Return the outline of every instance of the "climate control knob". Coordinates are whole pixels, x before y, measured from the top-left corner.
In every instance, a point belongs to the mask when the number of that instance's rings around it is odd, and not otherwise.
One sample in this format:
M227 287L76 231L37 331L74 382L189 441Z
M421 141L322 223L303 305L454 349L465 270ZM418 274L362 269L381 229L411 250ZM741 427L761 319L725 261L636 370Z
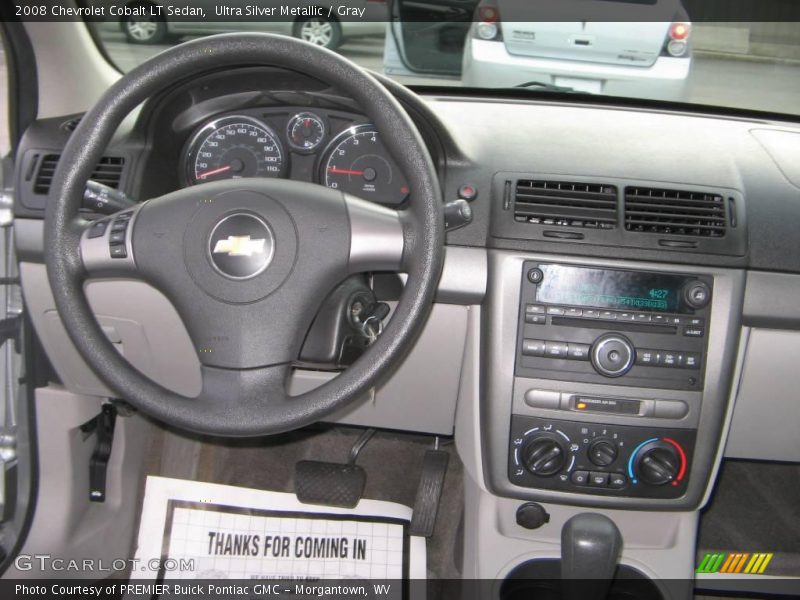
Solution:
M647 444L638 450L633 464L634 474L636 478L650 485L659 486L675 481L681 470L681 457L674 445L661 441L654 441Z
M617 446L610 440L600 439L593 442L589 448L588 452L589 460L597 466L605 467L610 465L617 459Z
M559 472L565 464L567 453L565 446L557 439L546 434L541 434L532 438L524 444L521 455L523 463L528 470L535 475L542 476L551 476Z
M591 362L595 369L601 374L607 377L618 377L624 375L633 365L635 353L633 345L627 338L619 334L611 334L602 335L594 342L591 352Z

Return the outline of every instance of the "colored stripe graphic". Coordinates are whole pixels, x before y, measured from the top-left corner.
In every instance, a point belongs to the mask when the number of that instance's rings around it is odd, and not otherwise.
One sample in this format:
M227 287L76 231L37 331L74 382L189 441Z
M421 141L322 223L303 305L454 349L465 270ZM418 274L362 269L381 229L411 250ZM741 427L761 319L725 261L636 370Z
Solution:
M763 574L775 553L706 553L697 568L695 573L704 573L711 574L715 573L732 574Z

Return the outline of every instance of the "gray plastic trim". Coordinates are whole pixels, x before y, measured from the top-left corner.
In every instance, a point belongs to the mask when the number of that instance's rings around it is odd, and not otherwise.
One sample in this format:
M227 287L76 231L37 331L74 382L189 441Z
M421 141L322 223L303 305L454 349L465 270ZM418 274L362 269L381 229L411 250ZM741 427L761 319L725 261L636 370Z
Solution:
M350 247L349 264L350 272L377 271L399 271L403 259L404 245L403 230L399 214L395 211L367 201L345 194L345 203L350 223Z
M37 436L40 457L39 490L36 510L30 531L20 555L47 555L68 561L101 560L108 568L113 559L129 557L135 533L137 511L149 442L153 427L150 422L138 415L117 418L113 446L108 468L106 501L102 503L89 502L89 461L95 448L95 436L85 438L78 428L99 413L103 401L99 398L69 393L57 385L36 390ZM40 569L36 560L32 559L34 569L23 571L11 566L4 576L8 578L57 578L77 574L66 571L55 571L50 567Z
M740 383L725 453L726 457L764 460L800 462L800 411L797 406L797 391L800 387L800 372L797 368L797 357L800 353L800 332L752 328L749 332L749 337L743 359Z
M566 503L576 505L644 510L693 510L700 507L710 481L710 474L719 455L723 422L733 378L734 363L741 324L741 309L744 292L744 271L669 265L658 263L640 263L584 258L580 259L498 251L489 251L489 290L483 344L484 351L481 420L483 456L487 488L498 495L522 499ZM557 260L563 263L658 271L708 274L714 277L713 307L708 329L708 351L705 381L697 426L698 434L686 494L681 498L669 500L618 498L530 489L512 485L507 478L508 440L513 397L515 349L522 269L524 260ZM631 425L636 417L615 417L597 415L595 423ZM658 427L686 427L684 420L657 419ZM678 393L665 399L684 400L690 405L698 403L691 393ZM614 395L613 386L593 385L593 393L600 395ZM641 390L648 394L645 398L665 398L663 390Z
M748 326L779 329L800 329L800 304L797 300L800 296L800 275L759 271L748 271L747 276L747 283L745 291L743 314L743 323Z

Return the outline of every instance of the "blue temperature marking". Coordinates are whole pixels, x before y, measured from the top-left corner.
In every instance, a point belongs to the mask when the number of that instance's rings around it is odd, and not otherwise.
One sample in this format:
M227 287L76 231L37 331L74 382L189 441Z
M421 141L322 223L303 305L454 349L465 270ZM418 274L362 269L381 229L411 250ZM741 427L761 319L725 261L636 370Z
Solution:
M643 446L647 444L658 440L658 438L652 438L643 442L636 447L630 456L628 466L628 473L632 483L636 484L638 480L634 479L633 468L633 462L637 453Z

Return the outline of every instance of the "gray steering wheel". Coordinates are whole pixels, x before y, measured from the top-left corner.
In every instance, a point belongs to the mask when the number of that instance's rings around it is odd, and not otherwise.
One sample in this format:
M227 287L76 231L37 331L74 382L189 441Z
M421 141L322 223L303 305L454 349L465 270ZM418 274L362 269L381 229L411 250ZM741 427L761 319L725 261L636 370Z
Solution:
M231 34L208 37L171 48L126 74L108 90L82 120L64 149L55 177L45 223L46 265L59 316L80 354L110 388L143 412L177 427L214 435L249 436L279 433L313 423L367 392L397 365L416 338L430 310L442 264L444 238L441 193L432 160L415 126L396 99L367 72L333 52L288 37L263 34ZM408 178L411 199L406 210L394 211L316 184L270 179L241 179L202 184L154 198L110 217L104 230L80 218L79 209L88 178L124 117L142 102L178 81L219 69L271 64L302 72L330 84L357 101L382 134L383 142ZM94 317L84 293L84 282L91 277L139 278L166 294L183 320L201 363L202 393L190 399L166 389L139 372L112 347ZM310 324L326 295L349 274L367 271L395 271L408 273L406 286L385 331L353 365L317 389L293 397L287 393L287 379ZM110 235L125 241L111 250Z

